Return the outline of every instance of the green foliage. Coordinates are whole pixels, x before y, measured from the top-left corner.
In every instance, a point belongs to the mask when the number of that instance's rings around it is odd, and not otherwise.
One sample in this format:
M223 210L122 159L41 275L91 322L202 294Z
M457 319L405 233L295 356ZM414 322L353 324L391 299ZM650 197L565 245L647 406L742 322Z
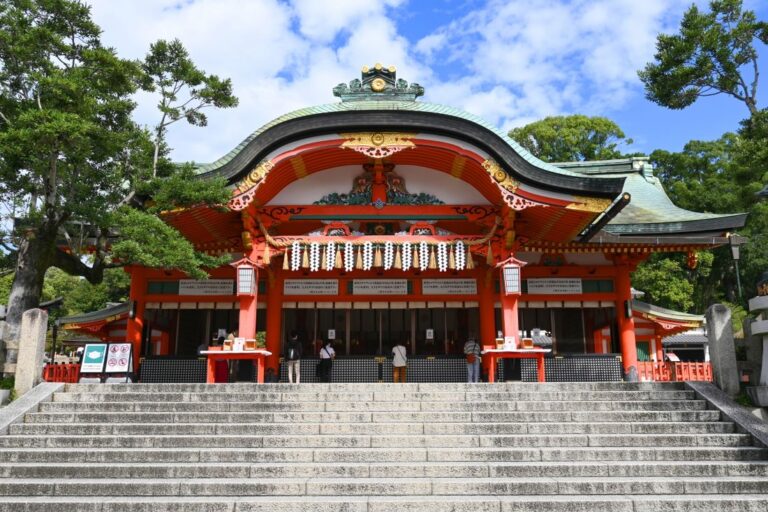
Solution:
M165 178L156 178L149 180L136 189L139 195L151 197L151 204L147 207L148 212L157 214L166 211L205 204L214 205L226 203L232 193L226 188L226 180L220 177L206 180L196 179L192 165L186 165L178 168L175 173Z
M23 214L13 240L15 254L3 255L3 262L22 256L12 287L9 316L17 320L22 310L35 305L41 293L46 296L61 288L79 304L71 309L93 308L115 292L93 289L87 292L79 281L69 281L54 273L42 282L47 269L54 266L99 284L108 268L133 263L180 269L195 277L206 277L204 269L220 261L195 252L190 243L156 216L162 210L201 204L222 204L228 197L223 180L204 181L195 179L190 166L174 167L167 159L168 149L163 136L168 125L182 118L195 125L204 126L207 121L200 109L236 106L230 81L198 71L179 41L153 44L145 64L118 58L115 51L100 44L100 29L91 19L89 6L74 0L20 0L0 3L0 201L16 205ZM133 122L133 95L140 88L161 93L159 104L163 121L150 133ZM149 195L157 196L147 211L129 210ZM0 282L0 297L7 296L4 278Z
M195 251L193 245L170 226L156 216L131 208L123 207L117 211L113 217L115 227L121 236L112 246L112 255L119 260L157 268L178 269L197 279L207 278L207 273L202 269L218 267L229 260L227 256L216 258Z
M757 63L758 54L754 46L755 40L764 44L768 43L768 24L756 20L755 12L742 10L742 0L711 0L709 12L701 12L696 4L692 5L682 18L679 34L658 36L655 61L646 65L639 75L645 86L648 99L668 108L681 109L691 105L700 97L726 93L744 103L753 115L757 110L756 103L758 82Z
M742 209L741 198L738 188L733 186L733 175L735 168L734 158L740 147L741 140L736 134L727 133L715 141L689 141L681 153L661 150L651 152L650 159L656 170L656 176L660 179L673 202L680 207L693 211L715 213L732 213Z
M159 148L163 145L168 126L182 119L195 126L207 126L207 117L202 110L210 107L221 108L231 108L237 106L239 100L233 94L231 80L208 74L196 67L182 43L177 38L172 41L159 40L151 45L149 52L141 66L144 74L142 86L145 91L159 92L160 97L158 107L161 113L161 119L154 128L155 155L153 165L153 176L157 175Z
M602 117L590 117L582 115L549 117L509 131L509 136L538 158L548 161L557 162L612 159L623 157L618 147L623 144L631 144L632 140L627 138L619 126L609 119Z
M15 378L12 376L8 377L5 377L1 379L0 380L0 389L14 389L15 382Z
M690 271L686 269L683 256L677 255L673 258L665 255L654 254L648 261L638 267L632 276L632 283L635 288L646 293L644 301L665 308L682 311L688 311L695 305L692 297L694 290L694 285L690 278Z

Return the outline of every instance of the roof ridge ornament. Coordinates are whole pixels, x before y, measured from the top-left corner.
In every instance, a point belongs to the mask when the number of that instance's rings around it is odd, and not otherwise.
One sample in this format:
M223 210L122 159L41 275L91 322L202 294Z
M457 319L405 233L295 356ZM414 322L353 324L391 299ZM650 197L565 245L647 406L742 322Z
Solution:
M333 88L333 95L341 98L342 102L355 101L387 100L392 101L413 101L424 94L424 88L416 83L409 83L402 79L397 79L395 66L384 67L379 62L371 68L364 66L361 71L361 79L354 79L347 84L341 83Z

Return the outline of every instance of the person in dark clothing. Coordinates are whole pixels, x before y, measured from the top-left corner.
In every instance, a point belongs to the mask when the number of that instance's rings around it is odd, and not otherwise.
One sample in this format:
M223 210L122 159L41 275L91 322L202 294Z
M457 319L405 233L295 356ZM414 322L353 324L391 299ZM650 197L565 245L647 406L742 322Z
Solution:
M291 336L286 346L285 356L288 372L288 378L290 383L300 383L300 362L302 354L302 345L299 341L298 336L294 331Z

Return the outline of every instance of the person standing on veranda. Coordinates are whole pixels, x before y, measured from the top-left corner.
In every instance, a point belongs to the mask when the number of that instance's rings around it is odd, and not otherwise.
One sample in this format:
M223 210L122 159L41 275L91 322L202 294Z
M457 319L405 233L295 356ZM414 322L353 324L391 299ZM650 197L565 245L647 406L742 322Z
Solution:
M292 332L286 347L285 358L288 370L289 383L300 383L300 362L302 354L302 345L299 340L297 332Z
M476 383L480 381L480 364L481 346L471 335L464 346L464 353L466 358L467 370L467 383Z
M320 359L318 376L321 382L330 382L331 378L332 364L336 354L333 348L333 342L329 339L326 344L320 349L319 354Z
M393 381L396 383L405 383L406 379L407 363L407 349L402 343L398 343L392 350L393 360L392 364L393 366Z

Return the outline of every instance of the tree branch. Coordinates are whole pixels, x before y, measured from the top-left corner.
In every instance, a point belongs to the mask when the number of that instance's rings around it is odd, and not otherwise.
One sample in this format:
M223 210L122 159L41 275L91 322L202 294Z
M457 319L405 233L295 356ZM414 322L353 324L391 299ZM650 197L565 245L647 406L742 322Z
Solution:
M82 276L92 284L99 284L103 279L104 267L103 262L98 262L92 267L88 266L79 259L76 255L65 252L57 248L54 254L54 258L53 265L72 275Z

